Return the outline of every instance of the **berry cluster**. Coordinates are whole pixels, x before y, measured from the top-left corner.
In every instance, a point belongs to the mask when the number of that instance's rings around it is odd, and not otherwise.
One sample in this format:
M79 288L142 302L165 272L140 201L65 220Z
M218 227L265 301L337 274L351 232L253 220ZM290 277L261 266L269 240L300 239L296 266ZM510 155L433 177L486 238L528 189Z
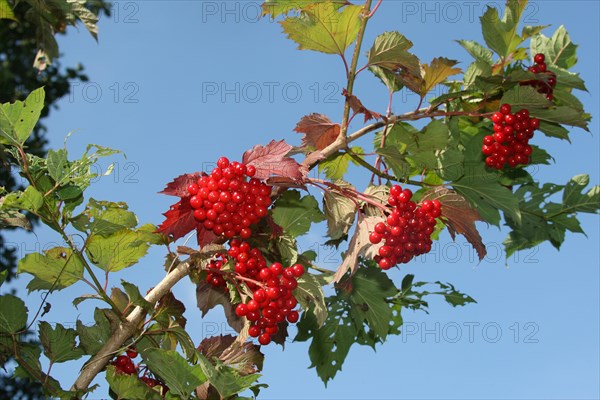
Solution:
M379 249L379 253L375 260L383 270L387 270L399 263L407 263L416 256L430 252L432 244L431 235L434 231L437 219L441 214L441 203L437 200L426 200L418 205L412 201L412 192L409 188L402 190L401 186L396 185L391 188L388 203L393 210L387 217L385 222L380 222L375 225L374 231L370 233L369 239L372 244L379 244L383 239L384 243Z
M499 112L494 113L491 118L494 124L493 126L494 134L485 136L483 140L482 153L487 156L485 162L488 167L500 170L507 164L511 167L519 165L525 165L529 163L532 149L528 143L533 136L535 130L539 127L540 121L536 118L530 118L528 109L523 109L513 114L511 112L511 106L507 104L502 104Z
M190 184L187 189L191 196L189 202L194 211L194 218L203 224L204 228L213 232L219 236L223 236L230 239L238 235L245 240L252 235L250 226L256 223L268 213L267 209L271 204L271 194L272 188L259 180L252 177L256 174L256 167L236 162L230 163L227 158L221 157L217 162L217 167L207 176L203 176L195 183ZM246 177L251 178L247 183Z
M271 336L279 332L278 324L286 320L291 323L297 323L300 314L294 309L298 303L292 291L298 287L297 279L303 275L306 269L299 263L285 269L282 264L277 262L268 267L265 259L260 250L252 247L247 243L234 238L230 243L230 247L226 255L220 254L209 264L207 281L215 287L223 286L225 282L221 270L228 257L234 264L235 273L234 280L243 281L252 292L252 298L245 303L237 304L235 312L240 317L244 317L252 323L249 329L249 336L258 338L260 345L268 345L271 341Z
M539 53L534 56L534 61L535 65L530 66L528 70L533 73L541 75L542 79L531 80L520 83L524 85L532 86L537 89L539 93L546 94L546 98L549 100L553 100L553 90L557 83L556 76L553 72L547 71L547 67L544 54Z
M125 355L120 355L110 364L114 365L118 373L129 375L137 374L138 368L133 361L138 355L137 351L131 348L127 350ZM149 372L146 367L146 373L142 376L138 378L148 385L147 386L152 388L156 386L160 387L160 393L164 396L169 389L163 382L155 378L150 377L147 372Z

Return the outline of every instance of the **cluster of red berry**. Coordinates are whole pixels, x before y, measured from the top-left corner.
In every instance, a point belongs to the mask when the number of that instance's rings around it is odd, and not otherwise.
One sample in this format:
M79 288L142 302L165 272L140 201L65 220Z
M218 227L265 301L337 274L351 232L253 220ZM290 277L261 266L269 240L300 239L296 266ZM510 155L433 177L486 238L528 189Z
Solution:
M221 157L217 162L217 167L207 176L203 176L195 183L190 184L187 189L191 196L189 202L194 211L194 218L203 224L204 228L213 232L217 235L232 238L238 235L245 240L252 235L250 226L256 223L268 213L267 209L271 204L271 194L272 188L259 180L252 177L256 174L256 167L236 162L230 163L227 158ZM246 177L251 178L247 183Z
M379 253L375 260L383 270L387 270L399 263L407 263L416 256L430 252L432 244L431 235L434 231L436 224L436 220L441 214L441 203L437 200L426 200L418 205L412 201L412 191L408 189L403 189L395 184L390 190L388 201L393 210L387 217L385 222L380 222L375 225L374 231L370 233L369 239L372 244L379 244L383 239L384 243L379 249Z
M138 355L137 351L133 349L127 349L125 355L120 355L110 364L114 365L118 373L129 375L137 374L138 368L133 361ZM147 367L146 370L145 374L138 379L142 380L149 387L159 387L161 395L165 395L169 389L164 383L157 379L149 376Z
M483 140L482 153L487 156L485 160L486 165L491 168L502 169L507 163L511 168L520 165L525 165L529 163L532 149L528 143L533 136L540 123L539 119L530 117L528 109L523 109L513 114L511 112L511 106L507 104L502 104L499 112L494 113L491 118L494 124L493 126L494 134L485 136Z
M534 56L535 65L530 66L528 70L533 73L541 75L542 79L532 80L521 82L521 85L525 85L532 86L537 89L539 93L546 94L546 98L549 100L553 100L553 90L557 83L556 76L553 72L547 71L547 67L544 54L539 53Z
M259 249L253 248L247 243L234 238L230 243L230 247L226 255L220 254L209 264L207 281L214 286L219 287L224 285L225 281L220 270L229 258L233 263L236 275L232 279L239 281L243 281L253 293L252 298L245 303L241 303L236 306L236 314L240 317L244 317L252 323L249 329L249 336L258 338L260 345L268 345L271 341L271 336L278 332L278 324L286 320L291 323L297 323L300 314L295 309L298 303L293 293L298 285L297 279L303 275L306 269L299 263L285 269L281 263L275 262L269 268L263 255Z

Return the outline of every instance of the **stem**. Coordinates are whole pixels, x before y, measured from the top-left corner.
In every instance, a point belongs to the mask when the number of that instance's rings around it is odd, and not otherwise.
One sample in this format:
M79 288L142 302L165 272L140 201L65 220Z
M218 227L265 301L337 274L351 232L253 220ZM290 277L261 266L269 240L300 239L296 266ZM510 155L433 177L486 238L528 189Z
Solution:
M133 336L138 329L139 325L144 319L146 312L143 308L138 306L131 313L124 321L119 324L112 336L98 353L92 357L84 366L79 376L73 385L71 390L86 390L96 376L114 356L122 346L124 342ZM187 275L193 265L189 259L180 264L163 278L145 297L145 300L154 305L161 298L170 291L173 286Z
M350 67L347 74L347 86L346 90L348 95L346 97L341 128L340 137L345 138L349 123L350 103L349 98L353 93L353 88L356 75L357 66L363 40L366 29L367 23L370 17L370 12L372 0L366 0L363 10L363 17L357 36Z
M367 162L355 153L348 149L347 152L354 160L362 166L366 168L374 174L382 178L392 181L404 183L413 185L418 186L427 186L427 184L425 183L408 179L409 180L400 180L396 177L385 173L377 169L373 166Z

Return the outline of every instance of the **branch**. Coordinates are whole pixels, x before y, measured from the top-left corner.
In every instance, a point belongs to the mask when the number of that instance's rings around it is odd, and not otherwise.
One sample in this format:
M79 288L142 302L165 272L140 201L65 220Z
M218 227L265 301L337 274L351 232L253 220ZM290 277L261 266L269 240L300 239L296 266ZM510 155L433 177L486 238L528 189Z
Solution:
M459 116L463 116L480 117L491 116L492 113L467 112L462 111L448 112L431 112L430 108L424 108L400 115L391 116L384 121L379 121L364 127L347 136L339 135L337 139L327 147L320 151L321 158L311 163L303 162L303 165L310 170L316 166L323 159L325 159L342 149L346 148L348 144L358 139L367 134L385 126L394 124L403 121L412 121L427 118Z
M350 105L349 99L352 94L355 79L357 72L356 72L361 49L362 43L366 29L367 23L371 15L371 8L372 0L366 0L363 10L363 18L360 25L349 70L347 70L347 86L346 90L348 94L344 105L344 109L340 135L341 137L345 137L346 135L349 123Z
M118 328L114 331L112 336L100 351L89 360L84 366L79 376L73 385L72 390L78 390L85 391L96 376L114 356L122 346L124 342L133 336L147 313L143 308L138 306L131 313L125 320L119 324ZM154 305L157 301L170 291L175 284L188 275L193 264L190 258L180 264L163 278L145 297L146 301Z

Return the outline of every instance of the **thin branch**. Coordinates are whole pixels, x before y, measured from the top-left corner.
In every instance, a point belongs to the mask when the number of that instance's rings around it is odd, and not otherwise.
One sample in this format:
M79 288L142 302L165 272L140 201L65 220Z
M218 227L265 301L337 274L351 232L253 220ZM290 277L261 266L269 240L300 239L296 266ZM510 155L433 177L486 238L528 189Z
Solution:
M353 89L358 62L360 55L362 43L370 15L372 0L366 0L366 1L363 7L363 18L360 25L355 44L351 63L347 75L347 85L346 90L348 95L346 97L341 128L340 137L345 137L346 135L349 123L350 105L349 97L353 94Z
M79 376L73 385L71 390L86 390L97 375L122 347L123 343L134 335L138 329L146 314L144 308L138 306L129 315L125 321L121 322L108 341L97 354L92 357L84 366ZM152 304L156 304L157 301L170 291L175 284L189 274L190 270L193 265L190 258L180 264L163 278L145 297L145 300Z

